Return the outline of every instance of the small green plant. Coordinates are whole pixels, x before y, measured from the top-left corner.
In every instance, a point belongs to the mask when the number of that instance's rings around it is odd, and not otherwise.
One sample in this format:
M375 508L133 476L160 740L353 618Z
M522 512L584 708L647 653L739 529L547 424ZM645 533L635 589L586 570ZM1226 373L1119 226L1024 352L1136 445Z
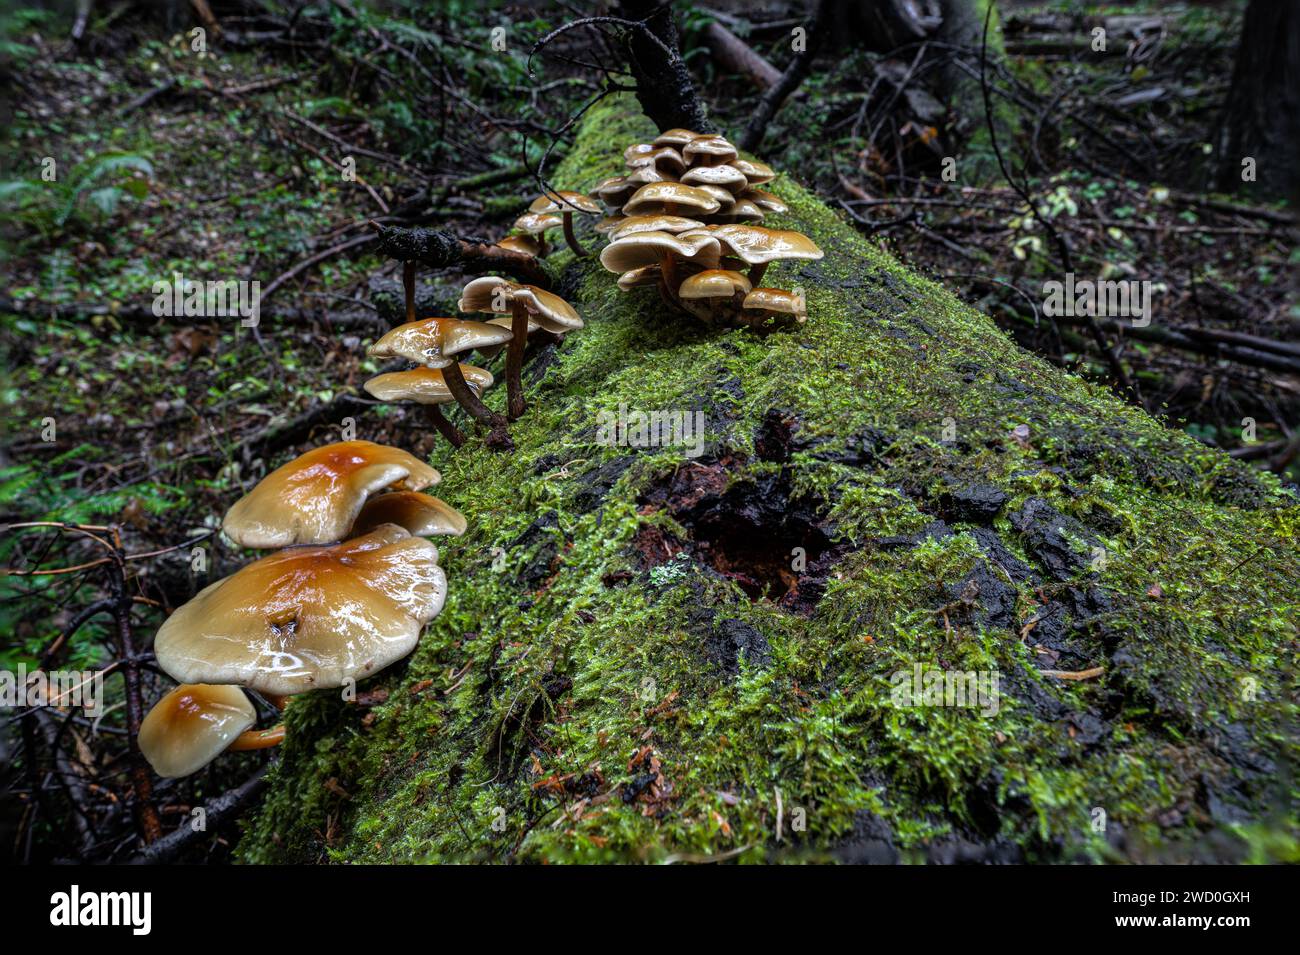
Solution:
M152 163L142 155L113 151L86 159L72 167L65 177L57 174L54 179L32 178L0 182L0 207L9 211L14 220L40 232L46 240L59 236L72 225L90 225L101 225L112 216L124 198L142 199L148 192L148 179L153 173Z

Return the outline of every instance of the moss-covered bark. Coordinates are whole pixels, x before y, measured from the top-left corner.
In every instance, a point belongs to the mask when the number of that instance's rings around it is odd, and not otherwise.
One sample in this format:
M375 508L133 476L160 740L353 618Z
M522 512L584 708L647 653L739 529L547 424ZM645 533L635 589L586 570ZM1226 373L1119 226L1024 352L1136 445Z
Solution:
M1293 777L1300 501L1262 477L1016 347L991 321L892 259L786 177L773 187L792 207L776 224L809 232L827 252L822 262L775 265L770 284L805 289L811 315L805 327L768 336L708 329L667 312L651 289L624 295L595 261L554 260L588 326L532 361L529 414L514 426L515 453L439 447L440 494L470 517L469 533L442 546L452 595L409 662L376 679L368 707L320 693L293 700L282 764L240 847L246 861L845 859L1185 859L1296 856ZM651 131L623 99L593 109L555 185L583 189L618 167L623 146ZM701 410L709 449L604 447L596 441L598 411ZM997 707L894 706L891 679L914 669L997 674ZM1045 674L1099 668L1101 675L1075 681Z

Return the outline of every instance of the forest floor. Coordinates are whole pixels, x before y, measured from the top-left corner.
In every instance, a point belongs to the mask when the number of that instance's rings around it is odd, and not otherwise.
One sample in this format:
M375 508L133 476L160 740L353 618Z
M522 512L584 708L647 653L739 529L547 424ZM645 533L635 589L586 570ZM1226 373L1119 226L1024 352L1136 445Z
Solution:
M508 50L485 57L490 26L459 12L432 24L359 15L341 3L303 46L331 36L328 53L284 42L193 51L185 32L164 36L139 23L107 23L75 52L62 39L64 25L34 16L3 40L17 98L2 137L6 180L39 180L45 156L56 161L58 183L10 188L0 323L6 432L0 455L0 512L6 520L121 523L125 551L146 556L132 582L140 635L196 591L189 546L210 546L210 580L243 562L213 531L249 475L335 433L320 407L368 418L367 436L437 458L443 453L418 417L356 396L360 383L378 368L360 346L391 314L393 268L368 250L371 220L390 221L412 204L423 219L465 235L501 236L536 189L528 168L554 140L553 163L568 145L553 133L596 92L595 77L552 59L526 63L528 43L562 21L517 11ZM1056 230L1069 237L1079 275L1148 278L1157 290L1157 333L1141 338L1108 328L1148 410L1206 443L1294 479L1300 464L1286 455L1300 424L1300 348L1277 347L1300 338L1296 232L1281 207L1203 191L1208 136L1230 72L1237 21L1186 10L1165 18L1167 33L1155 52L1120 54L1098 65L1055 51L1035 32L1033 10L1020 10L1006 25L1009 73L997 81L1023 101L1022 138L1008 151ZM857 51L826 56L774 122L757 154L799 179L904 262L955 290L1048 360L1105 383L1110 367L1079 331L1041 315L1042 282L1062 277L1050 237L1014 189L994 175L956 195L937 178L948 129L919 98L880 85L910 59ZM126 858L135 839L122 809L128 784L118 697L102 727L71 721L59 731L76 740L77 779L89 785L102 838L81 844L48 813L33 824L33 800L3 800L0 836L17 857ZM89 573L6 579L0 610L0 666L31 663L102 585ZM168 277L260 279L261 323L243 328L238 317L171 328L154 314L155 283ZM689 60L719 124L740 128L756 96L744 80L721 73L702 46L703 17L686 22ZM248 754L156 790L165 819L245 780L263 757ZM95 558L93 545L37 531L0 540L5 567L67 567ZM90 668L112 664L110 623L96 619L77 631L63 665ZM776 64L784 63L782 30L722 15ZM422 276L423 296L453 315L459 275ZM346 156L356 159L356 182L342 176ZM165 681L147 673L150 700ZM17 773L0 783L21 790Z

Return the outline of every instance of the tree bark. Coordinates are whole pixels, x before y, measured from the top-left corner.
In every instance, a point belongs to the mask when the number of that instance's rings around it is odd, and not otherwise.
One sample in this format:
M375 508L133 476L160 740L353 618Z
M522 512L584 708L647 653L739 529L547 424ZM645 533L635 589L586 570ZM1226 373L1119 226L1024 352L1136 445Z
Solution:
M1218 131L1219 153L1218 189L1255 193L1263 197L1300 202L1300 0L1252 0L1246 11L1232 83ZM1243 181L1243 159L1254 159L1256 182Z
M708 118L706 110L695 89L689 70L681 57L671 4L655 0L619 0L618 11L625 19L645 22L645 29L630 29L626 37L628 65L636 82L637 96L644 112L661 131L673 128L683 128L701 132L713 132L717 128Z

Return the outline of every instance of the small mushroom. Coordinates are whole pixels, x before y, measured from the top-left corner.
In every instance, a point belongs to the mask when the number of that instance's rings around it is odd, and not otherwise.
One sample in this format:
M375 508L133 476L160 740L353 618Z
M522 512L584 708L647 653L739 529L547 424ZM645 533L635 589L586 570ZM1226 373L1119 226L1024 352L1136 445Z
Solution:
M239 545L254 548L270 548L338 541L346 534L370 494L394 485L405 490L419 490L441 480L436 470L404 450L361 440L328 444L305 453L267 475L226 513L222 527L227 536Z
M703 134L680 128L672 128L659 134L652 142L653 147L671 146L679 149Z
M721 216L718 218L725 218L729 223L762 221L765 217L765 211L753 201L742 196L736 199L735 203L727 212L725 217Z
M593 198L597 198L612 210L620 209L625 202L632 196L639 187L638 184L629 182L625 176L614 176L604 180L593 189L590 195Z
M624 291L628 291L632 288L653 285L659 285L663 282L659 265L650 265L630 270L621 274L617 283L619 288Z
M507 351L506 374L508 413L511 420L517 419L525 410L521 376L523 357L528 335L530 317L534 317L542 329L561 334L584 326L577 312L562 298L537 287L512 282L497 276L484 276L470 282L464 287L458 307L461 311L510 314L512 337Z
M588 254L578 241L573 230L573 212L596 214L601 212L600 206L581 192L569 191L558 191L540 196L532 202L529 208L530 214L557 214L561 215L565 240L576 256L582 257Z
M225 751L261 748L277 744L283 736L283 726L267 731L249 731L256 721L256 711L241 687L229 685L183 684L166 693L141 721L138 737L140 751L160 777L175 778L191 775L204 767Z
M318 688L333 688L369 676L408 654L415 646L424 625L441 611L446 595L446 576L437 563L437 547L396 525L386 524L363 536L339 544L286 549L255 562L204 589L165 620L154 641L155 656L161 668L180 683L240 684L264 693L290 695Z
M611 242L639 232L660 231L674 234L704 228L705 224L697 220L673 215L641 215L620 218L606 232Z
M719 308L735 301L737 296L750 292L751 282L742 274L732 270L713 269L700 272L684 280L678 290L678 295L685 307L698 317L710 322L715 322L719 316Z
M715 186L725 189L734 196L743 192L749 185L745 176L737 169L730 165L694 167L681 176L680 181L684 184L696 186Z
M364 386L365 390L381 401L410 401L424 406L430 422L453 447L459 448L464 442L465 436L441 411L440 405L457 401L447 381L446 371L453 363L449 362L446 366L439 368L422 367L379 375L367 381ZM456 363L459 375L476 398L493 383L492 375L484 369L469 365Z
M637 169L649 165L654 167L661 175L669 177L678 177L686 170L687 166L681 154L675 149L670 146L662 146L645 153L640 153L627 160L627 167Z
M508 235L496 243L497 247L507 251L516 252L536 258L542 257L546 248L543 240L535 236L525 234L521 235Z
M717 267L721 247L709 230L696 230L678 235L660 231L637 232L626 236L606 246L600 257L601 264L609 271L622 274L651 265L659 265L666 292L675 297L677 289L677 263L684 260L705 268Z
M768 229L758 226L739 224L725 224L709 230L707 234L714 237L740 259L752 267L749 274L750 281L758 284L771 261L791 259L817 260L823 257L823 253L812 240L798 232ZM685 237L698 233L686 233Z
M806 322L806 309L804 300L802 295L780 289L761 287L752 289L744 298L742 306L746 311L758 313L756 318L747 322L755 327L772 322L779 322L787 320L792 317L796 323Z
M742 173L751 185L758 185L772 181L776 176L775 171L765 163L739 157L729 161L728 165L735 167Z
M677 214L684 212L692 214L709 214L717 212L721 204L717 198L702 189L675 182L653 182L642 186L623 205L623 212L628 215Z
M512 227L512 231L532 236L540 245L540 250L537 257L545 257L549 249L545 233L563 226L563 220L560 216L553 213L537 213L529 212L517 218Z
M738 152L730 142L720 135L703 135L692 139L682 147L682 156L690 166L713 166L734 161L738 156Z
M773 193L759 189L750 188L737 197L741 200L751 200L766 212L780 214L788 211L788 206L777 196Z
M412 536L423 537L445 535L461 536L467 528L467 520L461 513L437 497L417 492L392 492L373 497L366 504L353 527L351 536L362 536L385 524L391 524L406 529Z

